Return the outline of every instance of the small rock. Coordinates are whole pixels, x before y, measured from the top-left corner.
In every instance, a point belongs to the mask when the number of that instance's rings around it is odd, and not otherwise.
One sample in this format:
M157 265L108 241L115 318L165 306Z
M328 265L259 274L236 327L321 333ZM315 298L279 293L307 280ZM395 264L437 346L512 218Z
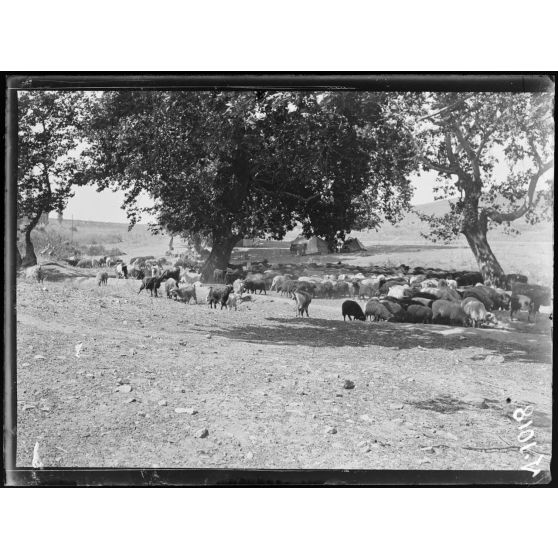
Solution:
M431 463L431 460L427 459L424 459L420 461L419 464L426 464Z
M134 398L130 398L125 402L128 403L136 402L136 399Z
M345 380L344 384L343 385L344 389L346 389L351 390L349 389L354 389L355 385L355 384L353 381L349 380Z
M335 434L337 433L337 429L334 427L330 426L325 429L325 433L328 434Z
M194 436L197 438L204 438L208 437L209 433L209 432L207 428L202 428L195 432Z
M192 408L175 408L175 412L181 414L188 414L193 415L197 414L197 410L196 410Z
M425 453L429 453L434 454L435 453L435 449L431 446L426 446L428 447L424 447L420 448L421 450L427 452Z
M133 356L138 353L137 352L135 349L130 349L129 352L130 356Z
M128 393L132 391L132 389L131 385L127 384L123 384L116 388L116 391L118 391L122 393Z
M403 409L404 406L401 404L391 404L389 407L390 410L399 410Z
M121 323L123 323L123 325L127 325L129 323L125 320Z
M167 401L163 399L163 400L158 401L158 405L161 406L167 406Z
M34 357L35 360L42 360L46 358L44 356L39 354Z
M252 460L253 458L253 454L251 451L246 454L246 459L248 460Z
M368 445L368 442L364 440L360 442L356 445L359 447L364 447Z
M211 334L207 334L206 337L207 339L211 339L212 337L212 335Z
M22 409L24 411L32 409L36 407L36 405L24 405Z
M31 365L28 363L24 363L20 366L23 368L24 367L28 367Z
M370 416L366 414L364 414L360 416L361 420L368 422L372 422L372 420Z
M41 411L50 412L51 408L47 406L44 407L43 408L42 406Z
M485 363L489 363L500 364L504 362L505 360L503 356L499 355L488 355L484 360Z
M94 374L88 373L85 376L88 378L94 378Z

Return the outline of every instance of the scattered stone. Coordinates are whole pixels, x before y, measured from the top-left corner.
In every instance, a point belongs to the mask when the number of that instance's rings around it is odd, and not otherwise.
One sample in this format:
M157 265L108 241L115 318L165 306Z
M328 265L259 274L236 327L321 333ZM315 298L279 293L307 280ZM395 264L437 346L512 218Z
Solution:
M194 436L197 438L204 438L208 437L209 433L209 432L207 428L202 428L195 432Z
M368 445L368 442L364 440L360 442L356 445L359 447L364 447Z
M130 403L138 401L134 398L129 398L126 402L126 403Z
M427 459L424 459L420 461L419 464L426 464L431 463L431 460Z
M28 367L31 365L28 363L24 363L20 366L23 368L24 367Z
M129 350L130 357L131 356L133 356L138 353L137 352L136 350L132 348L132 349Z
M94 374L90 373L87 373L85 376L88 378L93 378L95 377Z
M158 401L158 405L161 406L167 406L167 401L163 399L163 400Z
M39 354L34 357L35 360L44 360L45 358L44 356Z
M435 449L431 446L426 446L428 447L424 447L420 448L421 450L426 452L427 453L433 454L435 453Z
M355 385L355 384L353 381L349 380L345 380L344 384L343 385L344 389L346 389L351 390L349 389L354 389Z
M188 414L193 415L197 414L198 411L193 408L175 408L175 412L181 414Z
M252 452L251 451L246 454L246 459L248 460L252 460L253 458L254 457Z
M499 355L488 355L484 360L485 363L489 363L500 364L504 362L505 360L503 356Z
M123 323L123 325L127 325L129 323L125 320L121 323Z
M211 339L212 337L212 335L211 334L207 334L206 337L207 339Z
M51 408L47 406L44 407L43 408L42 406L41 411L50 412Z
M139 416L144 417L146 416L146 413L143 411L139 411L138 414Z
M404 408L403 404L391 404L389 407L390 410L400 410Z
M337 433L337 429L334 427L330 426L325 429L325 433L328 434L335 434Z
M131 385L127 384L124 384L117 387L115 391L118 391L122 393L128 393L132 391L132 389Z
M36 407L36 405L28 404L29 405L24 405L22 409L24 411L32 409Z
M367 414L364 414L360 416L361 420L368 422L372 422L372 418Z

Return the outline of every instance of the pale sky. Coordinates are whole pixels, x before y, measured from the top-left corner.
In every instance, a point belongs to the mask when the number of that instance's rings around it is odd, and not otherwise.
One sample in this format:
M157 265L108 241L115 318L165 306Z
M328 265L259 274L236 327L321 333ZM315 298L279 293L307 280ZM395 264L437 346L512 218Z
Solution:
M127 222L126 213L121 208L124 197L122 192L114 192L107 190L98 193L94 187L75 187L75 196L70 200L64 213L64 218L69 219L73 218L77 220L113 222ZM431 171L420 176L413 178L412 182L416 189L412 202L414 205L432 202L434 198L432 189L437 173ZM149 198L145 195L141 204L149 205ZM51 212L51 218L55 218L56 214Z

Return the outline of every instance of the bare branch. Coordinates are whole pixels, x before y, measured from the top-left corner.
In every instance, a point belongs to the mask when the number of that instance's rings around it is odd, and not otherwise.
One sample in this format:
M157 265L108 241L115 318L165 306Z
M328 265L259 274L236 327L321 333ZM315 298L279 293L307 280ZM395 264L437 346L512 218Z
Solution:
M452 122L452 127L460 144L466 152L470 158L473 170L474 177L476 181L481 182L480 168L479 166L477 157L475 152L468 140L464 136L459 126L456 122Z

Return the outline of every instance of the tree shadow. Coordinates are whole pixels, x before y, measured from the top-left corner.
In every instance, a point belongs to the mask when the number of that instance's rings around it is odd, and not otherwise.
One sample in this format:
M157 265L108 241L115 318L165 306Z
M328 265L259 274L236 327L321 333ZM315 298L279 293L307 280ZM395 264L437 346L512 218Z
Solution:
M436 349L457 350L470 347L487 350L504 357L506 362L551 364L551 341L548 335L531 335L536 338L536 343L519 342L510 338L506 339L506 333L501 333L501 338L495 338L487 334L487 330L468 328L455 328L439 325L422 325L403 323L377 323L354 321L350 322L313 318L278 318L270 317L265 319L270 325L248 325L216 328L208 326L207 332L230 339L249 343L291 346L326 347L360 347L372 345L399 350L416 349ZM488 356L484 354L479 359L484 359Z

